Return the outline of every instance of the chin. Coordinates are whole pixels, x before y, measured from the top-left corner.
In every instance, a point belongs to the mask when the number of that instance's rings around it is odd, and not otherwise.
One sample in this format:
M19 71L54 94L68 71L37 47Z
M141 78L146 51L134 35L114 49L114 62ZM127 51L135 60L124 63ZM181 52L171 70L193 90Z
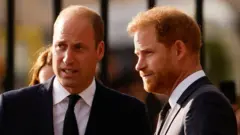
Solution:
M144 83L144 88L146 92L151 93L155 93L155 91L152 86L145 84Z
M149 93L151 93L153 92L148 89L144 88L145 91Z
M62 79L61 82L62 86L65 87L73 87L75 84L73 81L69 80Z
M144 84L144 88L146 92L151 93L160 94L164 94L165 93L165 89L161 88L158 87L160 86L155 83L148 84L150 83L146 84Z

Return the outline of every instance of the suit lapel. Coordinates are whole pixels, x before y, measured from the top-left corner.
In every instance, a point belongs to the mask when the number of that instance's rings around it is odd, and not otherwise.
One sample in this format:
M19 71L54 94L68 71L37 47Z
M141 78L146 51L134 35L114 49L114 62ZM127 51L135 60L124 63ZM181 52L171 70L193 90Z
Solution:
M181 106L177 104L172 108L174 109L171 109L167 118L164 124L160 133L160 135L165 135L171 124L178 113L180 111L181 107Z
M162 122L161 115L160 116L161 112L160 111L158 121L155 134L153 135L159 135L160 129L161 126L163 121Z
M180 97L177 102L177 104L181 105L181 107L184 103L185 102L187 101L188 97L192 95L196 90L197 89L203 85L210 84L211 84L211 83L207 77L205 76L201 78L196 81L187 88Z
M96 89L92 105L91 110L89 117L88 123L86 128L85 135L94 135L101 134L98 129L100 129L101 129L101 127L106 127L104 125L100 126L102 125L100 124L104 124L104 121L103 121L106 114L105 115L104 109L107 107L104 107L108 104L104 98L102 97L105 97L104 91L104 87L98 82L96 80ZM98 125L98 128L97 127Z
M183 93L178 100L177 103L170 112L165 122L161 131L160 130L160 135L166 135L168 130L170 127L173 121L177 115L185 101L187 101L188 97L193 94L193 91L194 93L196 89L203 85L207 84L211 84L207 77L203 77L199 79L189 86ZM156 128L159 129L159 128L160 127Z
M38 117L39 121L39 127L36 127L42 129L38 132L42 132L40 133L35 133L37 134L54 135L53 124L53 99L52 95L53 83L54 77L42 85L40 87L40 91L39 89L40 95L38 102L39 100L39 105L37 107L39 111L38 110L38 115L35 116Z

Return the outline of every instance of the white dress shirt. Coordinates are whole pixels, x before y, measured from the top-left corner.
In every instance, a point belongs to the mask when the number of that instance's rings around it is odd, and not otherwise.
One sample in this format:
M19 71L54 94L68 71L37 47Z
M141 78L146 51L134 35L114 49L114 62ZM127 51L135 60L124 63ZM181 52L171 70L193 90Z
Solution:
M60 84L60 83L57 78L55 78L53 84L53 117L54 135L62 135L63 133L63 126L64 120L68 105L69 100L67 96L71 94ZM93 80L89 87L79 94L80 97L81 95L81 99L76 103L74 111L76 116L78 126L79 134L80 135L84 135L88 121L91 108L93 99L95 93L96 87L96 83L94 78Z
M200 78L204 76L205 76L205 74L203 70L200 70L190 75L186 78L180 83L178 85L173 91L169 99L169 103L172 109L175 106L178 100L185 90L193 83Z

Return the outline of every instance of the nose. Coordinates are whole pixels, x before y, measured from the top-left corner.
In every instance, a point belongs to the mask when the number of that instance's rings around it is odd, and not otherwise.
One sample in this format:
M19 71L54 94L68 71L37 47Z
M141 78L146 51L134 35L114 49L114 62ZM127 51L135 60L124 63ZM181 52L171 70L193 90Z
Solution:
M63 61L66 65L72 64L74 60L74 52L71 51L71 49L67 49L65 52L64 56Z
M135 69L137 71L139 71L145 68L146 68L146 63L143 58L139 57L141 58L138 58L138 60L136 64Z

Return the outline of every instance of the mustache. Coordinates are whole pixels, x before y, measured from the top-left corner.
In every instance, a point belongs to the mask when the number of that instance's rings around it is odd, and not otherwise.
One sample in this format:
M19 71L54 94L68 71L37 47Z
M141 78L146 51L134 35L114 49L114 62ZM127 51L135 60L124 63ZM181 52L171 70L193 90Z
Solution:
M142 71L140 71L139 73L141 77L144 77L149 76L153 74L153 72L147 71L149 72L144 71L146 72Z

